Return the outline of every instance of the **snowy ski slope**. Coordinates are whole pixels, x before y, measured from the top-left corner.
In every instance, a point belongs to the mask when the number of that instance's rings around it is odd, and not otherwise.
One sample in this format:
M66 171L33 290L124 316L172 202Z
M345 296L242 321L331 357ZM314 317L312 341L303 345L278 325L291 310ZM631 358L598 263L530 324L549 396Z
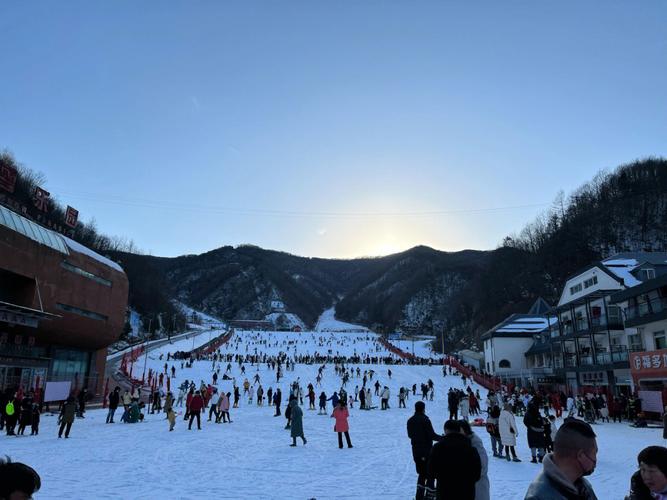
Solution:
M434 380L437 400L427 403L427 412L438 432L446 419L446 391L450 386L461 387L461 379L451 376L443 377L441 367L360 365L362 370L374 369L381 383L391 388L391 408L387 411L350 409L350 432L354 449L338 449L332 419L308 410L305 399L303 427L309 444L292 448L284 417L273 417L273 407L251 405L242 397L240 408L231 410L232 424L203 423L203 429L188 431L181 414L171 434L163 415L146 415L145 423L105 425L106 410L88 410L85 419L76 419L70 439L57 439L56 416L43 415L39 437L0 437L0 453L32 465L42 475L43 487L36 499L89 499L93 498L152 499L230 498L331 499L412 499L416 477L405 425L416 399L411 396L406 409L398 409L398 387ZM626 494L638 451L649 444L662 444L660 429L631 429L626 423L596 425L600 450L596 472L590 478L600 499L617 499ZM222 352L278 352L351 354L364 352L386 355L372 334L316 332L240 332ZM518 454L525 462L514 464L490 457L490 477L493 499L520 499L541 466L530 463L523 424L519 423ZM283 412L289 384L299 377L303 385L315 380L317 365L297 365L279 384L283 393ZM177 384L184 379L211 381L212 363L204 360L185 370L176 361ZM191 338L159 349L149 355L148 366L160 371L163 367L159 354L192 348ZM249 381L258 372L264 389L276 388L275 375L265 367L245 365ZM326 366L322 389L329 395L340 388L340 379L334 375L333 366ZM484 429L477 430L490 454L490 442ZM238 365L233 365L233 374L240 386L243 381ZM195 340L195 345L208 341L209 332L205 331ZM347 387L349 392L362 381L353 377ZM232 391L231 381L221 381L219 388ZM391 381L386 375L389 367L393 373Z

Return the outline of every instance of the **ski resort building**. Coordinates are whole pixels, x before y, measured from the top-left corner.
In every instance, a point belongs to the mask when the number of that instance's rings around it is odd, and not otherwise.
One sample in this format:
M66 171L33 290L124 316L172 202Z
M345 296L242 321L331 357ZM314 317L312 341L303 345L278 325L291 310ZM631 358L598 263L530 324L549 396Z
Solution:
M611 302L620 306L624 313L624 323L628 344L630 371L634 385L638 389L644 411L662 413L667 400L667 261L656 262L651 267L645 262L640 271L649 279L636 286L616 293L611 296Z
M49 230L5 207L0 205L0 389L22 387L24 391L44 386L45 381L71 381L73 390L86 387L92 392L102 392L107 346L119 338L125 322L128 293L128 279L119 265L55 231Z
M484 364L486 372L501 378L503 383L515 385L529 385L532 381L525 353L530 349L538 335L548 329L550 322L556 322L555 318L548 319L547 314L551 307L540 297L533 305L527 314L513 314L483 334L482 338L484 349Z
M568 279L563 290L558 304L552 313L560 328L551 332L550 344L554 371L563 387L579 392L594 391L604 387L614 394L631 392L633 388L629 362L629 344L621 309L617 303L611 299L612 295L639 285L650 276L649 269L655 270L656 265L663 266L667 258L667 253L634 252L619 254L585 268Z

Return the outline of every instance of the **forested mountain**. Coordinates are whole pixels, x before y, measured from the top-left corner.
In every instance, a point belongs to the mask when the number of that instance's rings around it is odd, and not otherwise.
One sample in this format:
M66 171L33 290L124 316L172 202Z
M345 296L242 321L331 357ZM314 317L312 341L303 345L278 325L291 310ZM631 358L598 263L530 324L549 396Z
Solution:
M200 255L174 258L141 257L155 270L156 278L167 283L164 293L223 318L260 318L269 312L270 299L282 299L289 309L311 326L324 309L335 303L337 318L385 330L408 329L439 335L444 331L448 347L475 344L484 331L511 313L525 312L536 297L541 296L551 303L555 302L567 277L583 266L617 252L637 250L667 250L667 160L649 159L620 167L611 173L602 173L568 197L559 195L550 210L528 225L520 234L507 237L501 247L492 251L441 252L427 247L417 247L401 253L384 257L346 260L306 258L251 246L225 247Z
M552 207L517 235L508 236L500 247L491 251L443 252L421 246L391 256L347 260L307 258L251 246L224 247L199 255L164 258L135 254L132 242L99 234L93 224L80 224L70 236L121 263L130 279L130 305L146 317L156 318L159 312L168 325L176 312L170 302L175 299L224 319L260 319L270 312L270 300L280 299L307 324L312 326L323 310L336 303L337 318L386 331L398 328L446 336L447 348L475 344L484 331L511 313L525 312L539 295L551 303L555 302L567 277L584 266L618 252L644 250L667 251L667 159L649 158L600 174L570 195L558 194ZM0 154L0 161L19 168L16 198L26 203L40 178L5 154ZM52 212L55 223L61 219L63 211L55 202Z

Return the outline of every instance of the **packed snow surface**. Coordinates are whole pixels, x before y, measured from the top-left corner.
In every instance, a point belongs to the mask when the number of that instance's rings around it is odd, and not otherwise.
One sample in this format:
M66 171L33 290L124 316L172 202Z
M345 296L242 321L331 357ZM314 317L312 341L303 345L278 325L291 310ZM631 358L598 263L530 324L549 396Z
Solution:
M391 388L390 410L361 411L356 405L350 412L350 433L354 449L338 449L329 407L327 416L309 410L305 397L303 425L308 445L291 448L284 416L274 417L274 407L252 405L242 396L240 409L231 409L232 424L217 424L203 420L201 430L188 430L181 413L173 433L162 415L148 413L143 424L120 424L120 410L113 425L105 424L106 410L91 410L75 422L69 439L57 439L56 417L44 414L38 436L0 437L0 453L33 466L40 473L43 486L36 499L188 499L195 498L312 499L408 499L414 496L416 475L405 424L419 395L410 397L406 409L398 409L398 387L434 380L436 392L435 401L427 401L427 411L437 432L441 431L447 414L446 392L449 387L463 387L460 377L444 376L440 366L359 365L362 370L375 370L375 379ZM663 443L660 429L633 429L626 422L595 425L599 449L597 469L590 478L599 499L621 499L628 490L630 477L636 469L636 454L647 445ZM372 334L313 332L243 332L236 335L222 353L315 353L388 355ZM525 429L518 416L519 433L517 451L523 463L511 463L490 457L489 473L492 499L520 499L542 466L530 463ZM233 364L232 373L239 385L259 374L264 389L281 387L283 416L290 383L299 378L303 386L315 381L318 365L297 364L294 371L284 371L285 378L277 385L274 372L263 366L245 364L246 376L241 376L239 364ZM181 361L170 361L177 369L176 385L186 379L211 382L212 361L195 362L194 367L181 369ZM161 347L149 354L148 366L156 370L163 369L167 352L192 349L192 338ZM342 384L332 365L327 365L321 387L315 388L317 394L324 390L329 397ZM490 454L490 441L484 428L475 428ZM354 376L345 388L350 392L363 382ZM208 341L209 332L202 332L195 340L195 345ZM232 381L219 381L220 389L232 391ZM378 397L373 395L373 405L380 403ZM220 377L227 366L223 362ZM479 388L484 399L486 390Z
M335 319L335 308L333 307L324 311L320 317L315 327L315 330L321 332L365 332L369 330L366 327L341 321Z

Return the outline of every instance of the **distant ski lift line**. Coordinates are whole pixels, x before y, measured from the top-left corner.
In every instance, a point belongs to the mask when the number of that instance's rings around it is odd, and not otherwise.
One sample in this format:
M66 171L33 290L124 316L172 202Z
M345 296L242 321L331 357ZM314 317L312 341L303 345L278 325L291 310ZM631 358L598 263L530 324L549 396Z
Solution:
M288 217L350 217L354 218L375 217L428 217L432 216L499 212L506 210L534 208L549 206L552 202L520 205L480 208L468 208L413 212L339 212L317 211L296 211L269 209L260 209L212 206L166 202L146 199L121 197L116 195L64 191L59 193L69 198L133 207L180 210L199 211L214 213L227 213L239 215Z

